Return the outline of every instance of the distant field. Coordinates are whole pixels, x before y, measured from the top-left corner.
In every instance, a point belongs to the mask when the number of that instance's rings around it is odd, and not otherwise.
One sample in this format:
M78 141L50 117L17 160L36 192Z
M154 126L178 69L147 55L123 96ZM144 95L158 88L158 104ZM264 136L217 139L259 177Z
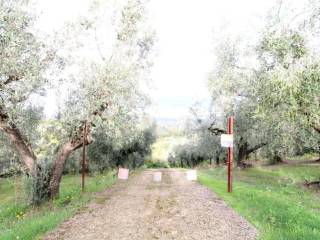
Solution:
M209 170L202 170L199 177L199 181L213 190L231 206L253 224L255 225L260 232L260 240L311 240L320 239L320 190L306 189L303 185L304 179L313 180L320 180L320 165L277 165L279 166L262 167L245 170L234 170L234 192L230 194L226 193L226 171L225 167L221 167Z
M101 191L114 183L115 179L114 173L107 173L105 174L92 176L87 178L86 185L86 193L82 195L80 187L80 175L69 175L63 176L61 186L60 197L52 202L46 203L40 207L31 207L26 204L26 195L24 192L24 187L20 178L14 178L0 179L0 240L19 239L27 240L35 239L42 234L53 229L61 222L70 217L92 199L94 198L93 192Z
M156 142L153 144L152 149L152 160L155 161L167 161L169 154L173 152L174 147L180 144L184 144L187 140L186 137L180 136L160 136L162 137L158 137Z

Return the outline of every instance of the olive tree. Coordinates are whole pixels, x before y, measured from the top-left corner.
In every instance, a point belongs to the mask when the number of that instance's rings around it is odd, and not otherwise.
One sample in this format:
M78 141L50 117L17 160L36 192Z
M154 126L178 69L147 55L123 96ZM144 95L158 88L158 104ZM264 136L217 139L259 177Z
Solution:
M215 106L217 113L220 117L215 124L225 131L226 119L231 116L235 116L235 127L234 131L235 141L236 160L239 167L246 167L245 161L250 154L258 150L268 144L264 130L261 130L263 123L263 119L255 117L257 102L253 89L255 87L252 80L257 77L258 72L254 64L254 53L249 51L249 47L243 44L241 40L228 37L217 44L215 54L215 64L214 69L210 75L208 81L208 86L211 96L213 105Z
M255 81L255 94L258 100L257 115L266 120L276 133L273 137L273 145L271 147L278 152L293 153L298 151L298 148L304 145L308 148L319 152L319 133L320 120L319 116L320 104L319 92L320 90L319 60L309 47L307 33L300 30L277 27L268 30L264 35L260 43L257 48L258 56L260 63L260 75Z
M72 86L60 113L59 120L62 125L61 132L61 142L53 161L48 167L43 166L34 151L34 147L17 123L17 119L23 119L23 116L17 116L18 110L26 105L32 94L41 91L46 86L45 75L48 63L52 59L51 55L32 32L32 26L33 20L24 2L9 1L2 1L0 13L1 21L1 63L0 76L1 84L0 127L11 141L23 162L29 175L34 179L36 202L40 202L45 198L58 196L59 188L64 166L70 154L83 145L92 143L92 133L97 122L104 122L112 128L112 125L125 125L137 119L145 104L145 96L141 93L140 81L145 78L145 73L149 68L148 53L152 46L152 37L139 30L139 25L143 20L143 4L139 1L129 1L120 6L116 16L115 39L112 48L112 57L101 62L84 61L76 67L81 71L76 71L77 77L73 72L67 75L73 80L77 79ZM87 124L89 135L83 136L83 124ZM90 30L90 25L86 25L86 30Z
M25 165L30 175L34 176L36 173L35 161L36 157L32 149L32 144L21 131L21 120L23 117L23 110L31 94L38 93L43 90L43 85L45 84L44 71L52 58L52 54L50 54L41 42L37 39L32 31L32 25L34 20L31 14L26 9L24 1L0 1L0 57L1 61L0 68L0 127L12 142Z

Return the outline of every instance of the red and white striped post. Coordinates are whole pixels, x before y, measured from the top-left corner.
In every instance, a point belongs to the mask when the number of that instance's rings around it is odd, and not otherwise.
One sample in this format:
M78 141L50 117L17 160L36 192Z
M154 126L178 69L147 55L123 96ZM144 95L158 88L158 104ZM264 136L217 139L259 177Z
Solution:
M228 172L228 191L229 193L232 192L232 180L233 182L232 176L233 158L233 146L229 147L228 148L227 156ZM232 135L233 135L234 123L234 117L228 117L227 128L227 134Z

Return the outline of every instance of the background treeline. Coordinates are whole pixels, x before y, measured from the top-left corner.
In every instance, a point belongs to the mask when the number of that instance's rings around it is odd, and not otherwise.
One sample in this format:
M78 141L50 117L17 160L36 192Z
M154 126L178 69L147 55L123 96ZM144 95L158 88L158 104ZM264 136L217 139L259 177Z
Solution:
M117 146L112 138L101 132L97 135L96 140L90 147L88 151L88 155L90 163L90 170L102 171L119 167L134 168L141 167L150 156L151 152L151 147L154 142L156 138L155 131L155 125L141 131L132 141Z
M88 168L88 172L102 172L114 169L118 167L137 168L145 164L145 160L149 159L151 152L151 147L156 138L155 125L143 130L135 137L130 142L122 144L116 143L116 139L114 139L101 130L95 134L94 141L87 150ZM23 175L23 167L15 150L9 145L4 136L1 136L3 144L1 150L0 157L1 161L0 177L10 177L16 175ZM66 174L73 174L81 172L82 151L76 151L71 155L69 160L65 165L63 173ZM56 139L51 139L53 146Z

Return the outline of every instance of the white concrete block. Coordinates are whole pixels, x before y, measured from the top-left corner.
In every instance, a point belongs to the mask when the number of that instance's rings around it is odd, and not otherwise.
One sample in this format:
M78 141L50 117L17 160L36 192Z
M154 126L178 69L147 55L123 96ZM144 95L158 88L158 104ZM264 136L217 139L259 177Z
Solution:
M189 170L186 172L187 176L187 180L190 181L196 181L197 179L197 174L196 170Z
M154 172L153 177L153 181L156 182L161 182L162 177L162 173L160 172Z
M118 179L127 180L129 175L129 169L121 168L119 168L118 175Z

